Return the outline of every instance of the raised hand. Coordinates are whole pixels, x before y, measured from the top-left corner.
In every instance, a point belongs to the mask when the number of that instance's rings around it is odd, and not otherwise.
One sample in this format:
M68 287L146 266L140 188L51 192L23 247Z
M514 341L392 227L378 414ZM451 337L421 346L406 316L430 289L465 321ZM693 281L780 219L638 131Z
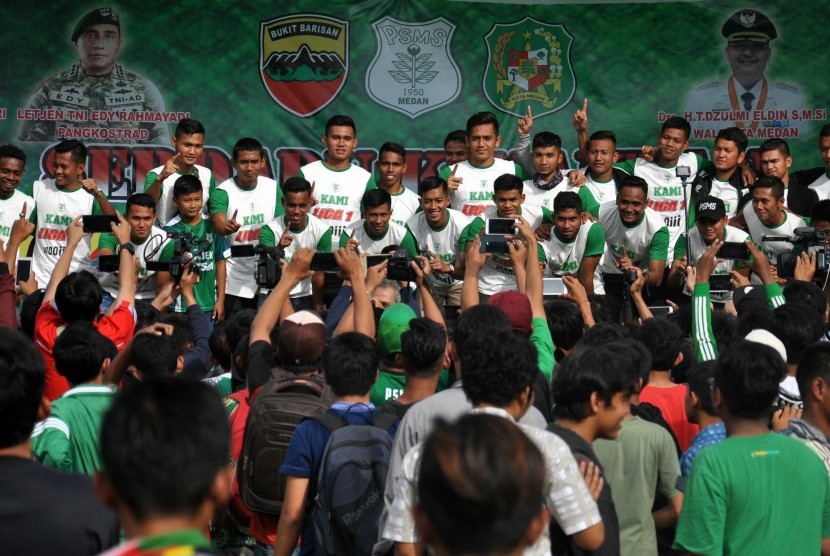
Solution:
M458 168L458 163L452 169L450 174L448 178L448 187L451 191L456 191L463 182L463 178L459 177L455 175Z
M280 237L279 241L278 246L282 248L286 248L292 244L294 240L294 237L287 226Z
M238 209L236 209L232 215L231 219L225 221L224 228L223 230L226 236L228 234L234 233L240 228L240 224L236 220L238 213Z
M533 124L533 119L531 107L529 104L527 107L526 114L523 116L518 118L517 123L517 131L519 135L529 135L531 132Z
M346 248L352 251L357 252L360 246L359 240L354 239L357 230L355 227L351 233L347 242Z
M180 168L179 164L182 156L181 153L176 153L166 161L162 170L159 176L159 178L163 180L172 175L179 172Z
M572 124L574 128L577 132L587 132L588 126L588 99L584 98L582 109L577 109L574 114L572 120Z

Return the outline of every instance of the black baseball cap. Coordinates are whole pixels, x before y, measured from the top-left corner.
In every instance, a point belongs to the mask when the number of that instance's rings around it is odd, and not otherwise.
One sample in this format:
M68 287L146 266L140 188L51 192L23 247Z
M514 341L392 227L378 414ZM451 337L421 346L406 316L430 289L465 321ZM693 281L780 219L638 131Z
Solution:
M721 199L710 195L702 198L697 204L696 209L697 219L722 220L726 214L724 203Z

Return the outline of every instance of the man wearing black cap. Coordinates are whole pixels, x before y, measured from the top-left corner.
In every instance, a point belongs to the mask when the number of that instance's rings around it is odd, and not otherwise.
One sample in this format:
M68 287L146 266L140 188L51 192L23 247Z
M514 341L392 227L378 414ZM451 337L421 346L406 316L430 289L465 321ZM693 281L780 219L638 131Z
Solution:
M33 119L24 121L18 134L19 139L26 141L54 141L64 139L82 139L100 143L166 143L170 136L164 122L153 122L150 112L165 112L164 102L156 86L146 79L115 62L123 42L119 12L110 7L102 7L90 11L79 20L70 37L78 52L79 60L68 69L49 78L37 89L28 102L26 108L36 110L62 109L67 118L62 120ZM120 115L128 113L140 116L146 115L150 122L141 122L139 118L123 121ZM68 111L84 111L87 118L69 117Z
M714 138L718 129L734 125L744 130L750 138L798 137L799 123L775 114L764 114L761 120L752 116L757 111L780 111L801 110L804 106L804 100L798 88L788 84L767 80L764 73L771 56L770 42L778 36L775 27L766 15L754 9L743 9L734 13L723 25L721 33L728 41L724 52L733 74L726 80L717 80L699 86L689 96L688 107L695 130L704 130L705 135L696 138ZM764 128L783 128L779 130L770 130Z
M688 243L691 249L691 259L696 264L706 249L716 239L726 242L738 242L743 243L750 240L749 235L744 231L729 225L724 203L721 199L713 196L705 196L698 201L695 206L697 217L695 228L690 230ZM681 234L674 247L674 258L669 274L670 286L679 287L683 282L683 277L687 264L687 243L685 234ZM750 270L745 261L723 259L715 267L711 275L728 275L733 269L748 278ZM730 292L724 291L712 291L712 301L725 301L731 297Z

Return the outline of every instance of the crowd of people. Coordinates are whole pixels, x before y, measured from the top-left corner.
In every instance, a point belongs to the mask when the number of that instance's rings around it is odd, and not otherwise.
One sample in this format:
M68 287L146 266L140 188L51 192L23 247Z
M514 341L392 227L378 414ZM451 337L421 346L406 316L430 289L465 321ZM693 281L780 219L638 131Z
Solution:
M491 112L476 113L443 141L448 159L440 175L420 177L417 193L404 187L406 147L390 141L380 146L374 173L352 163L358 128L349 116L334 115L325 124L323 157L280 184L263 175L266 158L259 140L242 137L233 147L234 176L219 184L200 162L206 131L197 120L180 120L171 142L176 153L146 176L144 191L129 197L122 215L85 173L86 147L74 139L54 147L53 177L21 185L27 157L14 145L0 147L0 409L2 419L0 521L9 554L318 554L746 554L751 553L830 554L830 346L827 342L827 233L830 229L830 124L819 131L820 168L792 172L787 142L774 138L760 145L760 169L748 163L746 135L737 127L721 129L710 161L687 151L692 126L681 117L670 117L638 158L619 161L612 130L588 131L588 101L573 116L581 169L565 169L562 138L549 130L533 133L532 113L517 120L518 143L509 160L496 157L500 122Z

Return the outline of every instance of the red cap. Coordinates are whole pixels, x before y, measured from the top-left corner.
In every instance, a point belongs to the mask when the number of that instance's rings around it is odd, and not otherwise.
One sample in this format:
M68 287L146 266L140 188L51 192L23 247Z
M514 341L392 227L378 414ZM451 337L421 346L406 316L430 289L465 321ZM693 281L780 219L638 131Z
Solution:
M516 291L508 291L495 294L488 299L488 304L496 307L500 309L506 314L514 332L525 335L530 333L531 329L532 313L530 302L526 295Z

